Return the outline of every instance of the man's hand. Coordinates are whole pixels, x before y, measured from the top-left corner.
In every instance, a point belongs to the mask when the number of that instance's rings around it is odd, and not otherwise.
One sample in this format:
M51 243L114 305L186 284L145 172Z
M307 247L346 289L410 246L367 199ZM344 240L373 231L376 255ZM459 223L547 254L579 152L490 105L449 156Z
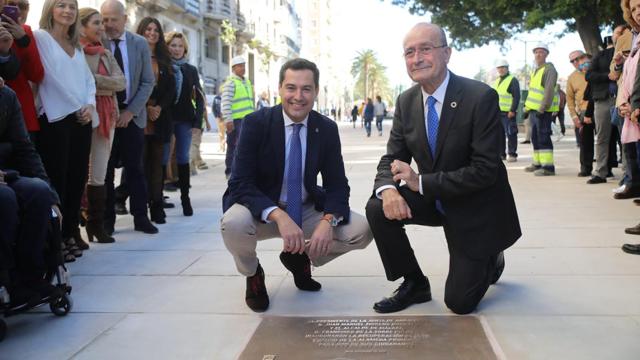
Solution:
M610 72L608 76L611 81L617 81L619 79L620 75L620 73L614 72Z
M635 109L631 114L630 119L632 122L637 123L640 115L640 109Z
M307 253L309 257L313 259L324 256L328 255L333 245L333 229L327 220L321 220L317 225L310 239Z
M83 125L90 123L92 120L92 114L93 106L91 105L86 105L76 112L76 115L78 119L77 122Z
M278 208L271 212L268 217L269 220L276 222L280 235L283 240L283 251L292 253L293 254L297 253L301 254L305 251L304 235L302 230L290 217L286 212Z
M613 59L617 66L618 65L622 65L626 59L626 57L621 50L615 54Z
M9 55L11 46L12 46L13 42L13 37L9 31L2 25L0 25L0 55L5 56Z
M225 122L226 131L227 133L231 133L234 129L234 125L233 121L229 121L231 122Z
M509 111L507 115L508 119L509 117L510 119L515 117L516 115L516 113L511 111Z
M390 220L398 220L411 219L412 217L410 208L404 199L400 194L397 189L393 188L389 188L382 191L381 195L383 204L383 210L386 218Z
M58 206L54 204L52 207L53 210L56 214L60 223L60 226L62 226L62 222L63 218L61 211Z
M126 110L122 110L120 114L119 118L116 123L116 126L120 128L126 128L131 120L132 120L134 115L130 111Z
M578 129L582 128L583 126L584 125L580 122L579 117L575 116L572 120L574 124L574 126Z
M147 106L147 111L149 120L154 121L156 121L159 117L161 113L162 108L158 105L154 106Z
M396 159L391 164L391 171L394 176L393 180L397 182L404 180L406 184L412 191L417 192L419 191L419 177L407 163L401 161Z
M591 117L584 116L586 117L582 118L585 120L583 120L585 124L592 124L593 122Z
M20 24L16 22L11 18L3 14L2 15L2 20L3 24L2 25L7 29L14 39L20 39L26 35L25 31L24 30Z

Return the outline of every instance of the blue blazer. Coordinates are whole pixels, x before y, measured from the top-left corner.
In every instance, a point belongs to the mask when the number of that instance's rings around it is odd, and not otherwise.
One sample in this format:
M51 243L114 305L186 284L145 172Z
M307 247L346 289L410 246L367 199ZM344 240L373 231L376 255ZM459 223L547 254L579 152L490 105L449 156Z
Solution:
M223 197L223 211L227 211L235 203L246 206L256 219L261 219L262 213L267 207L277 206L280 196L285 166L285 131L282 105L266 107L246 116L243 121L228 187ZM316 210L344 217L343 224L348 222L350 211L348 202L350 190L345 173L337 124L331 120L315 111L311 111L308 119L304 185L308 195L308 200L313 202ZM322 176L322 186L317 185L317 179L319 172Z

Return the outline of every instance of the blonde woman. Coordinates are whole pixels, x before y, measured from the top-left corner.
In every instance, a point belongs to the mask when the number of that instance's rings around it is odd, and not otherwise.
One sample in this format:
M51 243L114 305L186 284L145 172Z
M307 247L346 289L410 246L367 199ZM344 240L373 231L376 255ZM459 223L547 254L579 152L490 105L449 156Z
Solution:
M86 60L96 80L96 108L99 119L99 126L93 129L92 136L88 180L86 191L88 204L86 229L88 240L93 242L94 236L99 243L111 243L115 240L105 232L103 224L106 194L104 184L108 161L110 156L115 126L119 113L117 103L116 92L124 90L126 86L126 80L112 53L104 47L101 40L104 34L104 27L102 23L102 18L98 10L91 8L82 8L79 12L81 27L80 43L82 44Z
M51 181L61 200L63 218L62 235L67 245L71 245L72 255L81 256L81 251L74 246L89 247L83 242L78 229L80 202L87 176L91 142L92 126L98 126L98 119L95 108L96 100L96 90L94 77L86 62L79 41L79 22L77 0L45 0L39 25L40 29L34 32L45 73L44 79L39 85L38 92L40 133L37 140L37 147ZM69 257L68 261L74 260Z

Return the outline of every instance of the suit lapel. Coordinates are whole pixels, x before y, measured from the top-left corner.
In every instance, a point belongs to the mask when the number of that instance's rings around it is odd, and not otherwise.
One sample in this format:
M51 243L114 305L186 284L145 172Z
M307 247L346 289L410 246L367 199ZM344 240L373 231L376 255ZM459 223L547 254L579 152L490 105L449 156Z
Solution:
M455 115L462 96L461 89L458 85L457 76L450 72L450 77L445 96L438 127L438 133L435 157L433 165L435 166L438 160L445 142L449 128L455 119Z
M137 74L137 72L135 68L136 64L136 60L134 56L132 55L136 54L135 49L134 39L132 34L127 31L126 30L125 37L126 35L127 55L127 59L130 76L130 77L133 82L133 78L132 74Z
M319 137L321 134L319 127L320 123L320 119L317 118L318 115L314 111L310 112L307 124L307 142L306 147L305 166L305 170L303 182L306 183L306 180L313 176L313 169L317 166L312 166L317 160L319 153L318 146L319 148Z
M433 159L429 147L424 114L424 106L420 84L415 87L417 93L412 98L412 102L410 105L410 113L411 123L415 125L417 139L420 145L420 149L424 149L427 169L433 167Z
M284 173L285 151L284 123L284 119L282 113L282 108L280 105L272 108L272 114L271 118L272 122L270 125L270 134L272 141L272 145L274 153L274 166L276 167L277 175L280 180L280 186L282 186L283 177Z

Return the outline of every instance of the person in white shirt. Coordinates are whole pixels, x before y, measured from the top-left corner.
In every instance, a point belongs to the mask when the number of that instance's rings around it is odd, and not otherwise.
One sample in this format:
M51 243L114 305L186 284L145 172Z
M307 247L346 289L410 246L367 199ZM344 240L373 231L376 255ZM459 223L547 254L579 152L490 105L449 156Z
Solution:
M78 226L80 201L87 178L92 129L98 125L98 118L95 110L96 96L95 80L86 62L79 40L79 22L77 0L46 0L43 6L43 11L38 30L34 34L45 72L45 76L38 89L38 111L41 130L37 139L37 147L52 185L60 196L63 218L62 237L71 248L73 256L82 256L79 247L87 248L81 237Z
M381 96L377 95L379 96L376 96L376 101L374 104L374 114L376 122L376 127L379 133L379 136L382 136L382 122L385 115L386 109L385 105L382 101Z

